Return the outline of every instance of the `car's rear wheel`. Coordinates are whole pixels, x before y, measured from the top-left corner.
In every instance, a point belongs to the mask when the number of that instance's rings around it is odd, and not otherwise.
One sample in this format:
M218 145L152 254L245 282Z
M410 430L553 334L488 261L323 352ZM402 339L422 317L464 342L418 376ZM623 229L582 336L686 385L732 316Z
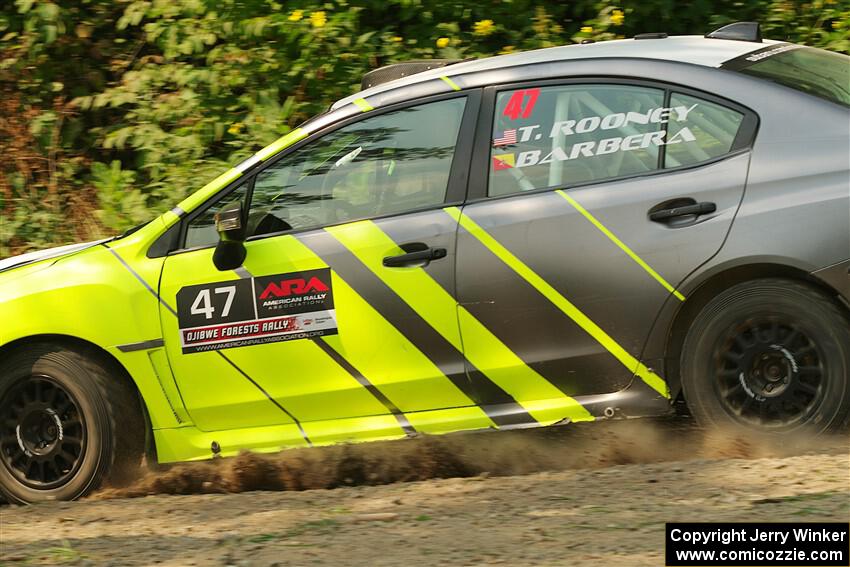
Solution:
M41 344L13 353L0 363L0 490L11 502L28 503L49 500L71 500L84 496L105 481L123 482L139 467L143 453L145 438L144 422L137 394L118 374L120 370L93 351L85 349L75 350L57 345Z
M681 361L683 393L689 408L699 422L707 426L731 426L767 432L807 431L819 434L845 425L850 415L850 323L837 304L816 289L792 280L766 279L739 284L725 291L709 302L695 319L685 339Z

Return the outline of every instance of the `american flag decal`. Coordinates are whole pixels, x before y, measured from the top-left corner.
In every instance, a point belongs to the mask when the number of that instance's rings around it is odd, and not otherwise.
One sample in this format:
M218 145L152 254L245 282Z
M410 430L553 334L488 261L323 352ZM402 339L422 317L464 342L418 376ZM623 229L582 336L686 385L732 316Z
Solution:
M517 129L508 129L503 132L496 132L496 136L493 141L493 146L502 146L509 145L517 143Z

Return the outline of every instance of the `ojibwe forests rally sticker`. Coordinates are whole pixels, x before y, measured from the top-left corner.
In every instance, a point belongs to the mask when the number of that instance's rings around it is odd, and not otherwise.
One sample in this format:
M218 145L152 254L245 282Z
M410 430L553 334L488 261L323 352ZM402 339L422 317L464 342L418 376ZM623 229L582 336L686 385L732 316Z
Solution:
M182 351L186 354L338 334L333 297L330 268L312 270L190 286L182 288L177 295L178 314Z

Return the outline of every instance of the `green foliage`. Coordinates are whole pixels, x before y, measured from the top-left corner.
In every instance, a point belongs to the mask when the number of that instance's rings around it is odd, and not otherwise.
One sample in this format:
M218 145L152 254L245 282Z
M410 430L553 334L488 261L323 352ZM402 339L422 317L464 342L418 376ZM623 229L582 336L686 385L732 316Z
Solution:
M440 57L469 58L565 44L591 38L601 40L660 30L673 34L701 33L734 20L760 20L766 35L844 52L850 51L850 0L818 0L696 1L685 5L669 0L624 1L590 0L545 4L523 0L495 3L422 0L337 0L301 2L264 0L17 0L0 5L0 210L0 256L33 247L119 232L168 208L232 164L250 155L338 99L355 91L365 71L403 59Z
M147 209L145 197L139 189L133 185L137 174L131 170L123 170L120 160L113 160L109 166L98 162L91 165L92 182L98 193L101 208L95 212L102 225L114 232L118 232L130 226L143 222L150 214Z

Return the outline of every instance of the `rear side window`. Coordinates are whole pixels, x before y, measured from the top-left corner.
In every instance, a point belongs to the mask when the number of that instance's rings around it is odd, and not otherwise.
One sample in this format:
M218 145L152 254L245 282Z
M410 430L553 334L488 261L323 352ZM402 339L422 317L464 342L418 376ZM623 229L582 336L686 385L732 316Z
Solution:
M744 117L741 113L723 106L694 97L681 94L673 93L670 99L670 106L681 119L668 121L668 140L681 140L681 143L670 144L665 146L665 167L669 168L697 164L723 155L729 152L732 148Z
M768 51L752 54L729 62L723 66L736 69L743 73L766 79L845 106L850 106L850 57L844 55L823 50L792 45L785 45Z
M567 185L651 171L658 167L659 142L663 136L663 90L636 86L607 85L574 85L521 89L498 93L492 142L489 184L489 195L496 196L522 191Z
M600 84L596 85L569 85L511 90L498 93L493 128L488 194L492 196L599 181L702 163L724 155L733 150L745 115L722 105L692 96L674 92L668 94L665 89L623 84Z

